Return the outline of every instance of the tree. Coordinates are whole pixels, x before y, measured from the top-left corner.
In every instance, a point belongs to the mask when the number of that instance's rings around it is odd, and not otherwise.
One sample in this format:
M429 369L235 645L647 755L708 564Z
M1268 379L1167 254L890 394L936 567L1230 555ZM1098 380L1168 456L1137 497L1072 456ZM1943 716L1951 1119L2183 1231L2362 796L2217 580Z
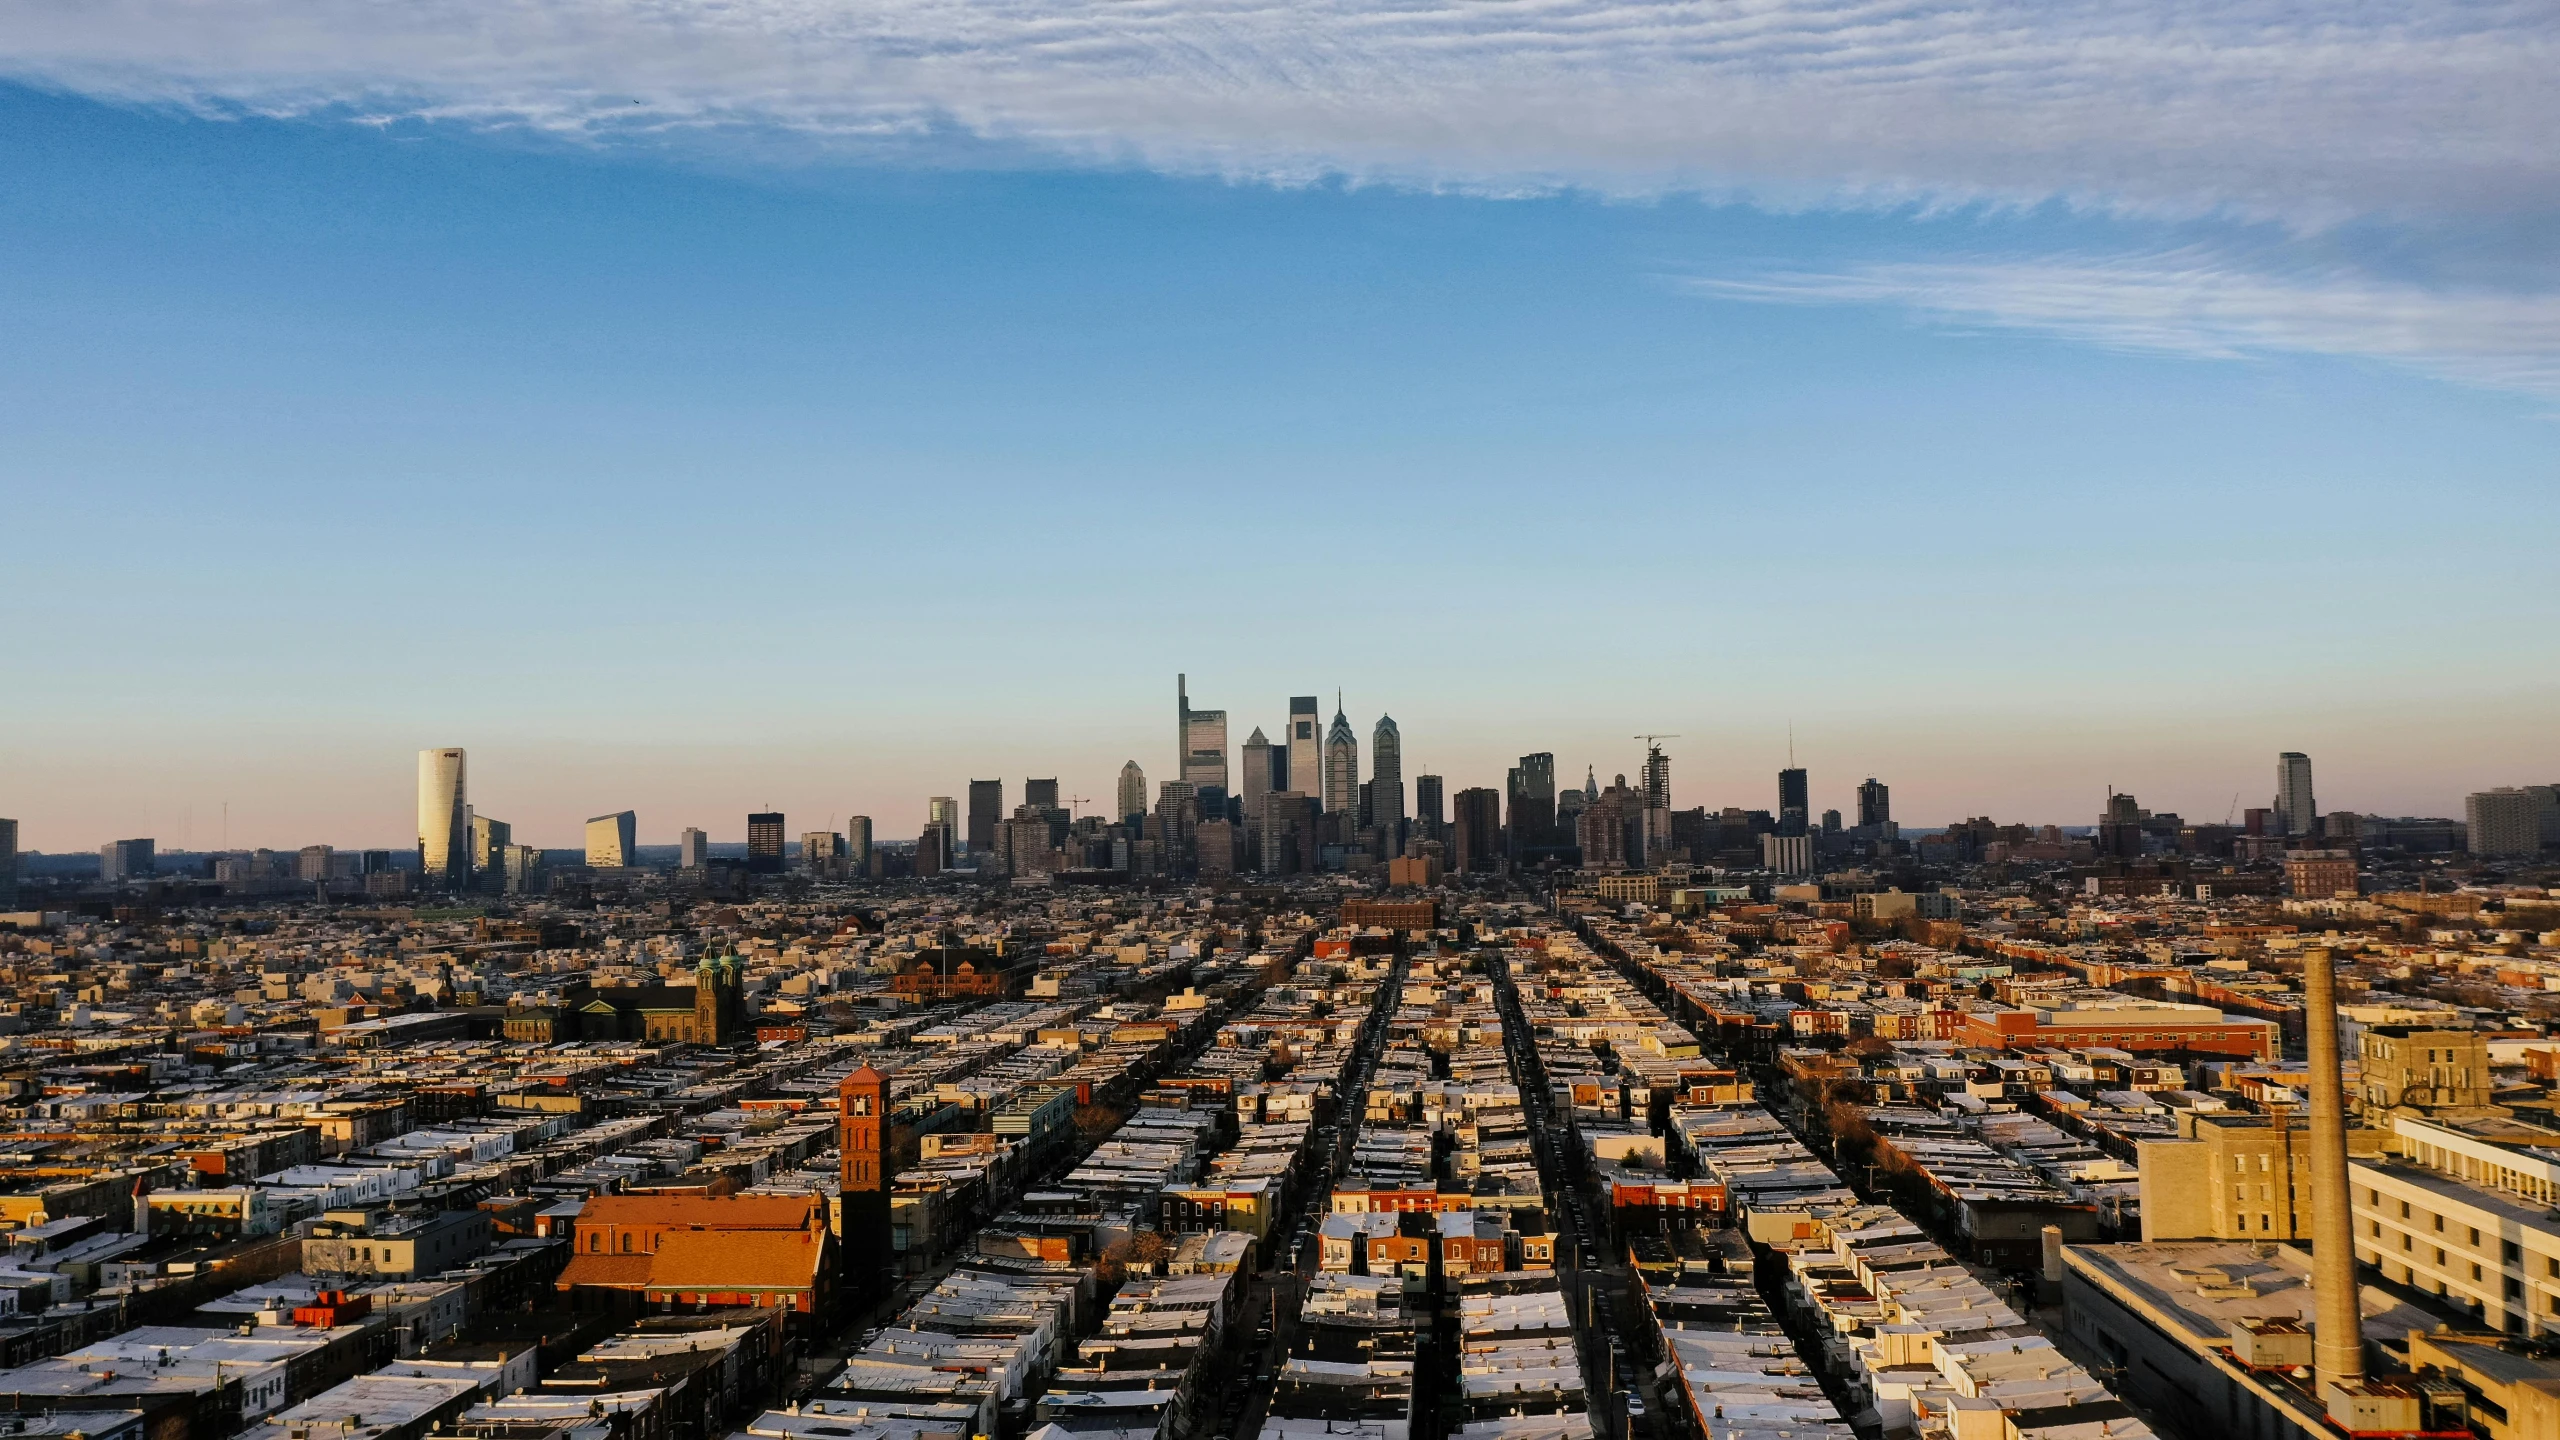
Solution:
M1134 1270L1151 1273L1171 1253L1171 1246L1159 1232L1141 1229L1127 1239L1115 1242L1104 1250L1097 1268L1105 1287L1117 1287Z

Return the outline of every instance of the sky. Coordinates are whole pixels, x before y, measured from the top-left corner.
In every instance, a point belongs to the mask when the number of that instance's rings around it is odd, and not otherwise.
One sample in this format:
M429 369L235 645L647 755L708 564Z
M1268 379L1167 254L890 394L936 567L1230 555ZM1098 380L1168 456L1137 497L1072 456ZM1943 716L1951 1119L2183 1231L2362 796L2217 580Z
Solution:
M1567 780L1637 770L1643 733L1669 734L1676 804L1769 806L1791 743L1821 810L1882 777L1904 822L2091 823L2111 786L2202 821L2269 800L2278 750L2310 752L2323 808L2454 815L2469 789L2560 780L2560 104L2560 13L2543 4L2025 3L1454 4L726 0L23 0L0 15L0 499L9 614L0 643L0 800L25 849L412 844L417 749L466 746L475 803L535 844L574 845L585 816L635 808L643 842L742 838L748 809L901 839L970 778L1048 776L1102 806L1125 759L1170 778L1175 673L1242 738L1307 692L1402 728L1406 771L1495 787L1516 755L1550 750Z

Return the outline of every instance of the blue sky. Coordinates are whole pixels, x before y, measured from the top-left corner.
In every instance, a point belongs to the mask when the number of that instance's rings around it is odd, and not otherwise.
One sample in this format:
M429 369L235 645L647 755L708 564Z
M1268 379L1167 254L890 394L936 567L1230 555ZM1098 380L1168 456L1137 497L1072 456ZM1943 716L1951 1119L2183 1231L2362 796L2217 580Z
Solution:
M2373 38L2352 76L2308 42L2202 125L2169 80L2125 60L2120 125L2088 122L2057 82L2127 10L2072 5L1962 104L1893 78L1928 60L1807 22L1798 85L1744 125L1706 104L1761 39L1593 37L1557 5L1548 46L1485 32L1462 59L1352 11L1228 13L1220 57L1065 6L1080 36L1023 39L1037 17L1005 6L883 6L872 31L679 46L608 3L515 7L558 22L494 62L432 3L393 34L369 7L322 6L309 34L276 7L117 3L0 20L0 424L11 569L0 804L44 850L133 834L233 844L404 844L416 748L469 746L477 800L539 843L570 844L583 815L634 806L646 842L778 804L808 828L859 810L894 838L973 775L1051 775L1099 797L1127 757L1163 778L1176 669L1243 734L1312 690L1400 721L1409 770L1494 785L1511 755L1547 748L1568 774L1635 770L1637 731L1671 731L1678 803L1767 805L1790 722L1823 807L1879 774L1906 818L2087 822L2109 783L2195 817L2266 801L2276 749L2313 752L2324 806L2446 813L2470 787L2560 779L2553 738L2560 325L2549 157L2512 132L2548 107L2493 59L2544 21L2500 6ZM2284 88L2346 91L2418 141L2391 148L2283 115ZM1821 84L1870 132L1818 123Z

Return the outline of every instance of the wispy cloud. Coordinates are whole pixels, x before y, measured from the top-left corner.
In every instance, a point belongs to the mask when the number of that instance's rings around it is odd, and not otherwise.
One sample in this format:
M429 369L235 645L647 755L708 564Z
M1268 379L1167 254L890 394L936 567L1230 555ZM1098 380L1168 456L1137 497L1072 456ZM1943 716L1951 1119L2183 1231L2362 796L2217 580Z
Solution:
M1991 0L1951 7L1917 0L716 0L18 0L0 11L0 74L96 94L268 111L445 116L594 135L652 127L757 126L852 140L950 132L1036 146L1072 158L1274 178L1337 174L1490 189L1576 185L1627 191L1687 189L1786 203L2047 199L2176 213L2223 209L2305 224L2348 215L2514 213L2560 208L2560 13L2545 0L2442 0L2416 7L2357 0Z
M2469 384L2560 398L2560 294L2447 289L2389 282L2343 270L2283 274L2239 268L2202 250L2102 259L2035 259L1997 262L1877 264L1830 272L1775 272L1744 278L1696 278L1682 283L1701 295L1770 303L1894 305L1946 323L2041 333L2110 348L2218 359L2298 352L2381 361Z

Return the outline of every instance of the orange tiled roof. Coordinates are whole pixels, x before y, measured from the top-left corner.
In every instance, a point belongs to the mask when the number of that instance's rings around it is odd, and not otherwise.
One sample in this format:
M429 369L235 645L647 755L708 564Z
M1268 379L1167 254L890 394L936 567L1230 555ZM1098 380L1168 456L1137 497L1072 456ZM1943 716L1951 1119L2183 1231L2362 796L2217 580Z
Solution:
M648 1289L715 1291L725 1289L799 1290L814 1288L823 1248L814 1236L771 1232L712 1232L686 1231L669 1233L654 1256L647 1280Z
M574 1256L557 1283L563 1287L581 1285L636 1289L647 1285L654 1256L645 1254L581 1253Z

